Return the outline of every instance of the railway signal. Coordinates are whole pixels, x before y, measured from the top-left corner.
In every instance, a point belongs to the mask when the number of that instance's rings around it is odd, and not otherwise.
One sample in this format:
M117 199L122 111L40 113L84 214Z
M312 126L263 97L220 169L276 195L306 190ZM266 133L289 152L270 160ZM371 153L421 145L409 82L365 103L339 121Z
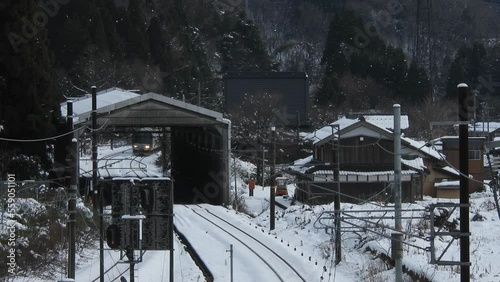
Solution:
M149 187L144 187L140 190L141 204L142 208L144 209L146 213L151 213L153 209L154 205L155 198L154 197L154 191Z
M112 224L107 228L106 233L106 239L108 246L112 249L120 249L121 237L121 227L116 224Z

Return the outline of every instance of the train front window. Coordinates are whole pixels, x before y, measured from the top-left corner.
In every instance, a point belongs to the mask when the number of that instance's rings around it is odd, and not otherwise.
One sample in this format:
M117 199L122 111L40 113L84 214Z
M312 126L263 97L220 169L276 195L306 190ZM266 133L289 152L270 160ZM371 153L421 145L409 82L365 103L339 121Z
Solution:
M133 139L133 143L148 144L150 144L152 141L152 134L150 133L137 133L139 134L135 134Z

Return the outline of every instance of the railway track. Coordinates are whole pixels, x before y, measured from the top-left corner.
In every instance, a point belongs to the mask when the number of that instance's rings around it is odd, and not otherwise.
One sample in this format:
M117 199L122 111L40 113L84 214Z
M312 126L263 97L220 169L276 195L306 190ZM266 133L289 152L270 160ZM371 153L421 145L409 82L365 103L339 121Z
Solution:
M307 281L284 257L260 241L252 235L235 225L214 213L198 205L196 206L190 206L184 205L184 207L188 208L195 214L216 227L226 233L244 246L269 268L274 274L278 280L269 278L269 281Z
M130 264L124 270L120 271L119 272L114 279L109 280L110 282L117 281L126 273L130 270ZM117 261L103 272L104 275L106 275L112 271L118 264L122 264L124 263L119 261L121 260L119 260ZM98 276L98 277L92 280L91 281L91 282L95 282L100 280L100 276ZM145 249L143 252L142 250L142 256L146 253ZM108 251L109 253L109 250Z
M120 151L105 155L98 159L98 177L112 177L117 174L112 172L115 170L123 170L127 177L136 177L140 178L149 176L148 171L148 165L143 160L151 155L137 155L131 154L132 148ZM86 174L92 172L92 170L84 170L80 168L80 175ZM156 152L157 148L154 149Z

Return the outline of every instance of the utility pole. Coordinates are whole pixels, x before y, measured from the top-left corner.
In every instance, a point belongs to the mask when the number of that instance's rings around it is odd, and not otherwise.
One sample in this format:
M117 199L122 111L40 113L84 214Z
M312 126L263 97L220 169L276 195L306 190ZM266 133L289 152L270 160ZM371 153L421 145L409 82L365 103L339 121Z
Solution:
M460 180L460 249L460 266L461 282L470 281L470 272L469 227L469 181L468 177L469 173L468 164L468 125L467 123L469 116L467 101L468 91L468 84L462 83L457 86L458 90L458 100L459 130L459 158Z
M170 190L170 197L169 218L169 230L170 252L170 265L169 282L174 282L174 226L173 222L174 218L174 208L173 210L174 202L174 181L171 177L169 186Z
M398 232L392 233L392 255L395 262L395 270L396 282L402 282L402 265L403 249L402 244L403 234L399 233L403 230L401 219L401 170L401 127L400 125L401 107L398 103L393 105L394 115L394 153L394 192L395 212L395 228Z
M69 249L68 250L68 278L76 279L76 273L75 260L76 246L76 205L77 183L77 164L78 160L77 145L77 139L72 138L71 145L71 157L67 161L68 168L70 169L70 186L68 192L68 211L69 215L68 224ZM73 105L72 101L67 101L67 121L68 129L71 133L74 127L73 114Z
M201 105L201 85L199 81L198 80L197 87L198 87L197 92L197 98L198 98L197 100L199 108Z
M233 246L234 245L230 244L230 249L225 251L230 253L230 280L231 282L235 281L233 279Z
M134 282L135 280L135 268L134 255L134 251L132 248L128 248L126 251L126 255L129 260L129 265L130 263L129 270L129 278L130 282Z
M272 162L270 172L270 230L274 230L275 228L275 191L276 187L275 178L275 165L276 157L275 159L276 154L275 145L276 129L273 125L271 128L272 139L271 140L271 150Z
M261 177L262 185L263 189L265 185L264 183L265 183L264 179L265 171L265 149L263 144L262 146L262 160Z
M102 197L103 191L97 191L97 169L98 171L97 158L97 101L96 86L91 86L92 100L92 187L94 191L95 199L97 200L99 207L99 230L100 234L99 238L100 258L100 281L104 282L104 248L103 231L104 227L103 216L103 208Z
M340 263L342 259L341 244L341 216L340 212L341 208L340 203L340 125L339 125L332 125L332 132L333 144L335 144L335 140L334 129L335 126L337 127L337 146L336 151L337 155L336 160L336 168L334 171L334 179L336 182L337 190L335 196L334 202L335 220L334 225L335 223L335 260L336 264ZM332 146L332 153L334 150L334 146ZM334 161L334 159L331 160Z
M473 119L474 123L473 124L473 128L474 136L477 136L476 132L477 114L476 115L477 109L477 94L478 90L473 90L474 106Z
M233 209L236 210L237 210L237 181L236 164L236 157L237 156L233 155L233 163L234 181L234 186L235 186L234 190L234 194Z

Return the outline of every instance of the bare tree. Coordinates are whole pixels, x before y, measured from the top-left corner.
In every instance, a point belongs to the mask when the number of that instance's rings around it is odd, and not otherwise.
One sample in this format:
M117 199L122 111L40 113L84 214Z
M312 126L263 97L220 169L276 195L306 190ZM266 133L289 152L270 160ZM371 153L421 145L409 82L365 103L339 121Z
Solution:
M277 121L276 111L280 109L281 96L265 92L257 92L252 94L245 94L243 101L239 107L231 112L231 118L233 122L233 138L242 142L255 145L263 142L268 136L271 125Z
M440 101L433 102L431 97L427 97L421 104L417 104L411 107L408 111L410 122L410 126L407 134L410 136L425 140L431 140L444 135L455 134L454 126L435 126L431 128L431 122L452 121L458 119L457 107L456 103L444 99Z

